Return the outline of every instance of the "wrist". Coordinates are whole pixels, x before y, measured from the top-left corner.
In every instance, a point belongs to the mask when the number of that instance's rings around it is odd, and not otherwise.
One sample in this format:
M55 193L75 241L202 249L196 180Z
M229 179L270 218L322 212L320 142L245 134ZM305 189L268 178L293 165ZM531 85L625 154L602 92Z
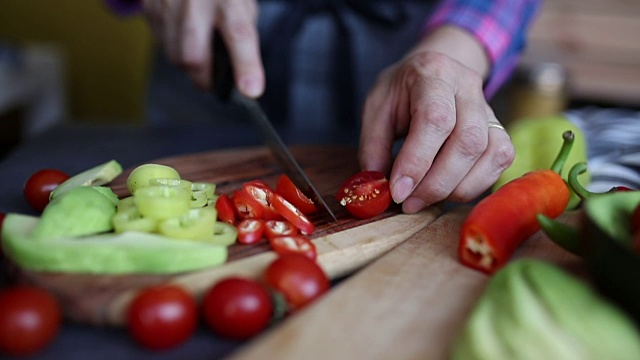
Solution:
M489 75L491 67L491 60L483 45L470 33L464 29L450 25L444 25L434 29L425 35L419 43L414 48L411 53L426 51L431 51L444 54L478 73L485 81Z

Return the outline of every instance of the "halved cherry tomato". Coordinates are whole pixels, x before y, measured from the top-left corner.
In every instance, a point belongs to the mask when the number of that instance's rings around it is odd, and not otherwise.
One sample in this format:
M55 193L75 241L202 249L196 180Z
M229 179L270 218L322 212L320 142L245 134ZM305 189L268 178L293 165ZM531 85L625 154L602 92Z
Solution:
M56 299L45 290L32 286L20 285L5 289L0 292L0 351L6 354L23 356L33 354L43 349L57 336L62 320L62 311Z
M330 287L330 283L326 275L322 269L317 263L302 255L298 254L288 254L279 257L268 266L264 273L264 282L274 290L282 294L292 310L298 310L306 306L328 291Z
M44 169L36 172L31 175L24 184L23 193L26 200L33 209L41 213L49 202L50 193L59 185L63 182L67 180L70 176L60 170L52 169Z
M391 198L388 181L382 172L375 171L362 171L349 178L341 187L335 196L342 206L345 206L346 210L353 216L359 218L366 219L380 214L387 210L391 202Z
M241 219L252 218L262 218L262 205L255 199L245 192L240 190L233 191L232 198L231 198L234 205L236 211L236 215Z
M287 235L288 236L295 235L299 233L299 229L294 226L289 221L283 220L270 220L265 222L265 234L268 239L278 236L283 236Z
M257 218L248 218L241 221L237 224L238 236L238 242L242 244L252 244L258 242L263 239L263 237L265 230L265 224L264 220Z
M291 180L286 174L282 174L279 178L276 184L276 192L284 197L288 201L297 208L304 214L310 214L318 211L313 201L306 196Z
M217 213L219 220L233 225L236 221L236 217L233 203L229 196L223 193L223 194L219 195L216 201L215 206Z
M247 339L259 333L269 325L273 312L273 304L268 290L255 280L236 277L230 277L219 281L206 292L203 301L203 311L205 321L215 334L234 339Z
M298 209L290 203L283 197L277 193L273 193L273 200L272 204L279 214L296 227L303 233L308 235L313 233L315 227L311 221Z
M198 312L196 300L184 289L176 285L160 285L146 288L136 295L129 307L127 315L129 334L142 346L152 349L167 349L179 345L188 339L194 332L198 323Z
M300 254L310 259L316 261L317 253L314 243L309 239L301 235L292 235L290 236L276 236L268 239L273 250L280 256L288 254Z
M259 180L253 180L243 184L242 190L248 194L258 202L262 207L262 218L265 220L281 219L281 217L273 207L272 204L272 200L274 192L272 188L267 184L263 181Z

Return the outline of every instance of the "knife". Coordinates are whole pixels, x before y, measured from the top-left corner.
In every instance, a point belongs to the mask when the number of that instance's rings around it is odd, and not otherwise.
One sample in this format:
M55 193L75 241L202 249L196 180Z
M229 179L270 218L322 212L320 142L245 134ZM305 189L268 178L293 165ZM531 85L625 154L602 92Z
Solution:
M214 91L222 100L227 101L244 109L252 123L259 131L270 150L286 174L298 188L317 204L318 204L337 222L336 216L314 186L279 135L257 101L241 94L235 87L232 65L224 42L220 34L216 33L214 37L214 67L212 72L214 77Z

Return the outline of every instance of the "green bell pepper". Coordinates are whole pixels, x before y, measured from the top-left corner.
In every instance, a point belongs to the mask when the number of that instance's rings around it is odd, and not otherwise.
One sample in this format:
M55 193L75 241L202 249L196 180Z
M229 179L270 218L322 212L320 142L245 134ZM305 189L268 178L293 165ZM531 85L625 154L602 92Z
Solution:
M618 308L587 284L552 264L533 259L520 259L509 264L494 275L453 345L451 359L489 359L493 360L510 359L635 359L640 358L640 334L634 323Z

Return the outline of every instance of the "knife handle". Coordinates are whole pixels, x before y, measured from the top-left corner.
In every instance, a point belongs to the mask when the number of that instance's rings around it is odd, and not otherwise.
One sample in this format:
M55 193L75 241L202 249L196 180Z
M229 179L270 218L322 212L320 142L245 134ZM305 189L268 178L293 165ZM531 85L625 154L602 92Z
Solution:
M213 38L213 83L213 91L222 101L229 101L233 89L235 84L233 69L229 54L224 39L218 31L215 31Z

